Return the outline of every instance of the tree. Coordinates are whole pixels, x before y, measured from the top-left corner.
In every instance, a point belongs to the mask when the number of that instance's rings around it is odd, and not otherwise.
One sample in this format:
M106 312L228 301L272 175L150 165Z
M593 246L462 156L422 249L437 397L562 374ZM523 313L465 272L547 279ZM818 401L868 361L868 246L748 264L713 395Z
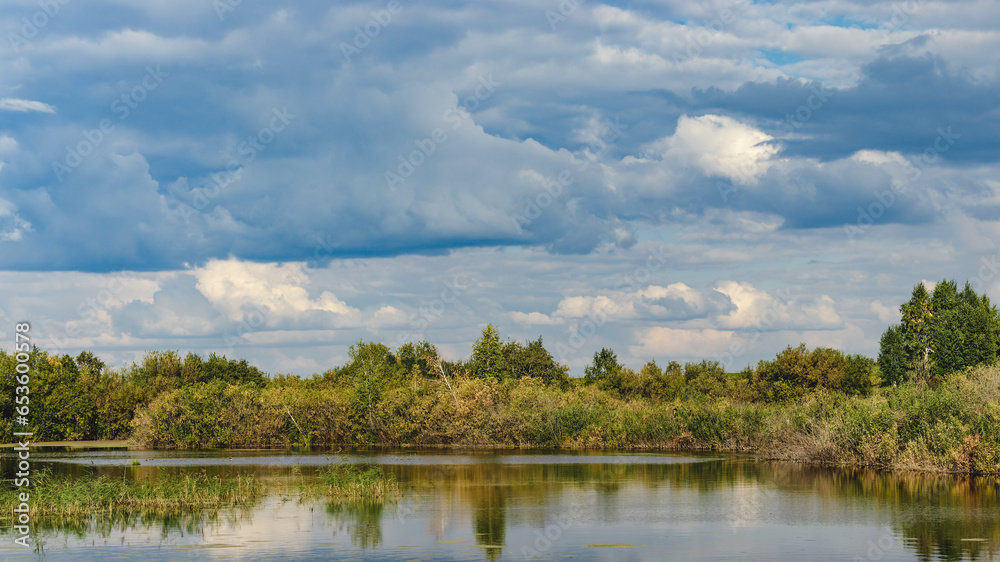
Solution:
M636 392L643 397L658 400L669 400L678 396L684 385L684 380L680 365L676 361L671 361L666 369L660 369L654 359L645 364L638 374L637 387Z
M864 396L869 395L874 387L878 386L881 381L877 375L876 377L875 361L868 357L858 354L853 354L845 357L841 386L841 390L849 394L858 394Z
M882 376L882 384L895 386L905 381L910 367L910 360L905 348L901 327L897 325L892 325L882 334L880 342L880 350L878 360L878 366Z
M588 385L595 385L598 389L616 392L624 397L637 391L639 377L635 372L622 366L618 361L615 353L610 348L602 348L600 352L595 352L592 364L584 368L584 383Z
M504 359L511 376L515 378L532 377L540 380L547 384L563 387L569 384L568 367L557 363L553 357L544 346L540 336L537 340L527 342L523 345L516 342L509 342L503 346Z
M962 321L963 343L961 351L963 368L983 363L995 361L1000 353L1000 315L985 293L980 297L976 295L967 282L965 289L961 295L960 317Z
M964 306L957 290L957 284L953 281L945 279L936 285L930 299L930 308L931 312L928 365L937 377L960 368L964 362L962 357L965 337L961 315L968 306ZM977 300L973 291L972 298Z
M960 293L955 281L943 279L929 296L923 284L915 286L910 301L901 305L902 320L900 326L890 326L883 335L880 344L879 367L885 384L897 384L912 374L913 379L923 380L932 376L937 378L981 363L994 361L1000 353L1000 314L985 294L978 296L967 281Z
M481 378L492 378L498 380L508 378L510 374L504 357L503 344L500 339L497 328L490 324L483 330L480 338L475 342L469 364L469 368L474 376Z
M727 374L721 363L717 361L704 360L697 363L685 363L683 373L685 385L688 395L699 394L709 396L720 397L727 394Z
M351 360L339 373L349 384L355 413L365 419L369 428L375 433L381 433L381 425L375 414L376 408L389 387L400 378L402 369L388 347L383 344L361 340L356 344L351 346L348 353Z
M601 351L595 353L592 364L585 368L585 381L592 383L605 379L616 374L622 370L623 366L618 363L616 354L610 348L602 348Z
M874 363L871 359L858 355L846 356L839 350L823 347L818 347L809 352L804 343L794 348L790 346L776 356L774 361L761 361L753 374L753 383L759 395L766 399L781 401L797 398L809 391L826 389L833 390L842 390L850 393L867 394L877 381L874 375Z
M900 307L902 318L901 324L904 347L911 364L911 368L916 368L918 363L928 363L931 349L932 337L932 320L933 316L930 299L925 286L921 283L915 286L912 292L911 299Z
M433 345L426 341L422 341L418 343L407 342L397 349L396 356L402 367L405 373L421 377L437 377L436 368L436 361L438 354Z

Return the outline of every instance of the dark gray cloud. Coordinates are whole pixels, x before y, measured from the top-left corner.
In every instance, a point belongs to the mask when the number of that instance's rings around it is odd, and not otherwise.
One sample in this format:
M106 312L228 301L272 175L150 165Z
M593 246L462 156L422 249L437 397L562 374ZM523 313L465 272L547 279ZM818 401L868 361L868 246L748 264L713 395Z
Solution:
M915 280L978 275L1000 235L997 122L1000 9L992 5L927 0L903 20L893 19L894 3L587 2L553 19L559 5L523 1L408 4L388 19L386 3L244 2L220 15L209 1L106 0L87 5L68 3L30 38L20 28L40 8L29 1L7 7L0 24L7 45L0 52L0 249L8 287L37 282L41 294L80 287L52 303L34 294L0 303L7 317L33 314L56 333L80 324L66 345L107 349L121 361L147 348L228 349L220 343L265 309L272 312L242 340L264 366L308 371L338 359L328 348L366 337L430 336L454 356L464 356L478 324L493 321L514 339L538 337L572 347L567 359L580 368L600 342L570 345L581 318L557 313L562 305L594 301L618 312L599 336L636 362L662 345L678 358L696 358L722 351L780 290L795 290L783 323L768 327L750 361L798 340L867 352ZM124 269L141 281L91 319L72 312ZM461 272L477 280L447 312L436 313L446 281ZM257 288L232 300L211 289L229 267ZM691 296L636 297L679 283L691 289ZM298 291L279 278L297 267L309 281ZM668 247L671 257L658 262L652 245ZM296 298L276 302L273 290ZM804 318L823 318L810 330Z

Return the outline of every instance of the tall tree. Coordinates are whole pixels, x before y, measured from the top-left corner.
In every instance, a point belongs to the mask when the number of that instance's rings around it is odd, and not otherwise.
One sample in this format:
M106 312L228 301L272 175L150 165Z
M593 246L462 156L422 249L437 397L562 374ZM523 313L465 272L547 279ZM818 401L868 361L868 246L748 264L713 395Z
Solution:
M585 382L590 383L600 382L605 379L617 376L622 371L623 366L619 364L615 353L610 348L604 348L594 354L593 363L585 368Z
M929 295L923 283L919 283L913 289L911 299L900 307L902 318L902 333L906 350L912 361L924 361L928 359L931 347L931 335L933 315Z
M351 398L356 415L367 422L368 428L376 435L381 433L382 425L376 415L376 408L389 388L401 378L402 367L385 344L361 341L349 347L348 355L351 360L342 370L342 375L350 385Z
M899 383L905 377L904 373L912 373L915 378L921 379L931 375L938 377L978 364L995 360L1000 352L1000 314L985 294L978 296L967 281L960 293L955 281L944 279L936 285L930 296L922 284L915 286L911 298L901 306L902 321L899 326L892 326L883 334L880 349L879 366L885 384Z
M490 324L482 331L481 337L474 344L469 364L469 368L474 376L481 378L491 378L499 380L507 378L511 375L504 356L503 348L504 346L500 339L497 328Z
M907 374L911 367L911 363L905 347L901 326L892 324L881 336L878 364L883 384L895 386L905 381Z
M962 368L996 360L1000 349L1000 314L990 301L987 295L978 296L967 282L965 287L960 296L961 303L959 310L960 329L962 333L962 345L960 353L962 360Z
M541 336L536 340L527 342L523 345L517 342L507 342L502 349L507 367L514 378L530 377L542 380L547 384L554 384L560 386L568 385L568 366L558 364L543 344Z

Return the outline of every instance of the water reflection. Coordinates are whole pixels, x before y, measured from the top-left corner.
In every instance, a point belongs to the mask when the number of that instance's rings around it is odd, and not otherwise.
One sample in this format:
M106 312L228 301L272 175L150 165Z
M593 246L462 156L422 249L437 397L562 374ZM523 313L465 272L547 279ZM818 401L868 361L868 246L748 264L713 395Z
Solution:
M110 521L93 518L83 522L41 522L38 533L51 539L46 552L53 558L52 544L66 544L67 559L107 556L110 551L79 547L99 539L143 540L157 548L203 546L253 548L231 556L249 558L277 555L279 546L293 558L331 555L391 560L415 555L448 560L514 560L527 556L649 560L676 559L767 559L992 560L1000 554L1000 477L973 478L812 467L732 456L722 459L641 456L609 457L578 455L444 454L433 452L434 463L419 454L361 455L366 462L378 462L401 484L400 502L329 504L273 498L243 510L227 510L163 520L134 517ZM81 478L104 474L146 479L173 478L184 471L199 470L224 477L253 473L292 488L296 479L310 479L324 456L298 456L274 465L214 462L208 465L116 466L110 464L64 463L53 466Z
M340 503L328 503L325 510L332 518L338 528L342 529L346 527L349 531L350 540L353 545L364 550L375 548L383 544L382 520L385 507L383 503L361 502Z

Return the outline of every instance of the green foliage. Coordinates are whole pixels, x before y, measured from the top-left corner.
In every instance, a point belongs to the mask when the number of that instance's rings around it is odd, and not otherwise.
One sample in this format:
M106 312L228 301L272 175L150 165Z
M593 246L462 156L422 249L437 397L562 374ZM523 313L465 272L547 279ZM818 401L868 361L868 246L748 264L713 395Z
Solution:
M104 366L91 355L84 356L85 367L81 369L70 355L55 357L35 347L29 354L29 394L26 403L15 404L16 370L16 357L0 350L0 379L4 388L4 396L0 398L0 410L4 415L7 429L16 430L12 423L16 412L15 407L28 406L30 424L26 427L16 425L17 431L27 430L33 432L36 441L50 441L93 439L97 437L97 408L95 402L95 381L101 374L94 370Z
M318 475L321 486L310 491L319 492L328 499L340 502L381 502L396 496L398 492L398 484L393 473L386 474L380 465L360 465L341 463L336 465L330 465L319 470Z
M620 388L620 383L624 367L618 363L616 354L610 348L602 348L601 351L595 353L592 364L585 368L585 381L589 384L602 384L606 387L615 388Z
M405 373L403 366L399 363L388 347L383 344L360 341L349 348L349 356L351 360L341 371L341 376L349 383L349 390L355 416L361 420L372 438L376 438L382 434L383 426L377 414L377 408L387 390L404 379Z
M882 335L880 341L880 350L878 360L878 366L881 373L883 384L895 386L905 381L910 367L910 362L905 347L902 331L900 325L892 325Z
M845 357L844 369L840 389L846 393L867 396L882 382L874 360L859 354L852 354Z
M552 356L543 345L541 336L537 340L527 342L523 345L516 342L508 342L503 347L504 362L511 376L515 379L530 377L543 381L545 384L554 385L564 388L569 385L569 368L556 362Z
M215 511L224 506L250 505L267 493L266 487L252 476L210 477L203 473L187 474L175 477L137 480L101 475L94 478L53 474L45 468L33 472L32 514L33 520L101 520L126 521L141 517L174 517L184 514L197 514L207 510ZM18 490L5 486L0 492L5 504L14 505Z
M662 371L653 359L645 364L638 374L635 383L635 389L630 395L660 401L668 401L678 397L684 388L685 382L680 365L673 360Z
M932 319L933 315L930 297L924 284L920 283L915 286L911 295L911 299L900 307L902 318L902 331L904 347L911 362L926 360L930 351L932 336Z
M437 377L436 368L433 364L434 360L439 357L437 351L432 344L426 341L422 341L418 343L408 342L397 349L396 355L403 372L415 377Z
M938 380L947 375L976 365L994 362L1000 353L1000 314L985 294L978 296L967 281L961 293L954 281L945 279L937 284L932 294L928 295L922 284L915 287L911 299L901 306L902 322L898 327L892 325L882 336L879 363L886 384L897 384L905 378L925 379L932 377Z
M821 346L809 351L803 343L794 348L790 346L778 354L774 361L761 361L753 374L752 385L760 398L767 401L788 401L798 399L811 392L829 390L842 390L849 393L867 395L878 381L873 360L857 355L847 356L838 350Z
M500 339L497 328L491 324L482 330L481 336L474 344L469 364L469 368L474 377L498 380L508 378L510 372L504 356L504 346Z

